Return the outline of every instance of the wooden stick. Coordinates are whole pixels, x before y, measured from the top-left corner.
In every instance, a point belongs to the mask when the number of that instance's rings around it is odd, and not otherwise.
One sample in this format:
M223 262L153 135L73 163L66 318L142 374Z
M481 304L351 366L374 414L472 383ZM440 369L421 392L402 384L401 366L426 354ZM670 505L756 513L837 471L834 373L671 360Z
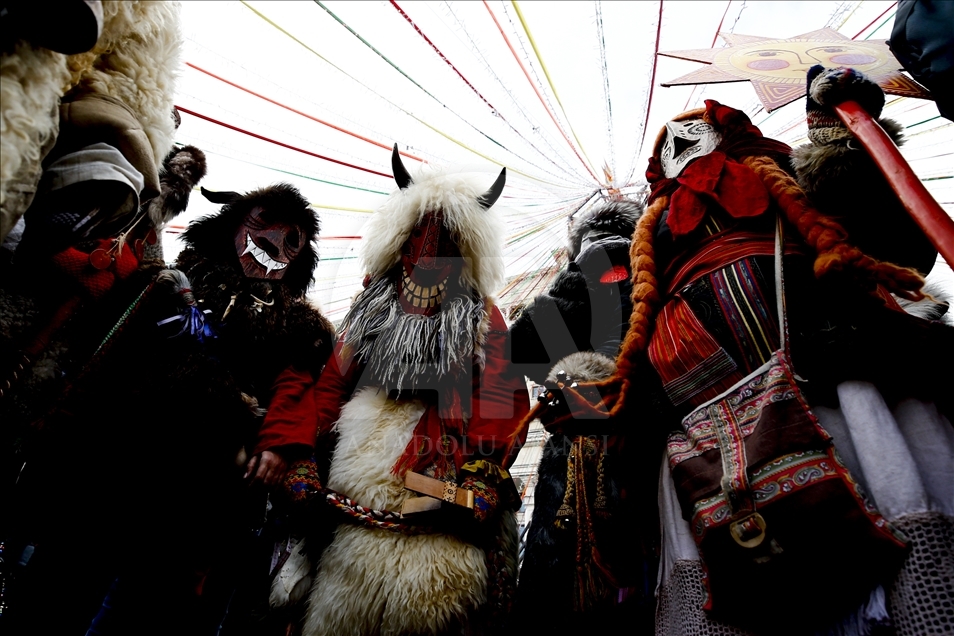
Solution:
M847 101L833 107L836 113L867 151L883 174L905 208L911 215L948 264L954 266L954 220L948 215L927 190L901 154L898 148L882 128L857 102Z

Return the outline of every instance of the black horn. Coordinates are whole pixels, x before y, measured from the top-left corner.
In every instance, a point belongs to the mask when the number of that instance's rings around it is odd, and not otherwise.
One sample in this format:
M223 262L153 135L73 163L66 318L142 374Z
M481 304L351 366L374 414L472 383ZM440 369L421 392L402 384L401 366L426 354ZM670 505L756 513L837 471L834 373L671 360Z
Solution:
M221 204L230 204L242 197L239 193L232 191L227 191L217 192L208 190L203 187L199 187L203 196L212 203Z
M490 189L478 198L478 202L484 209L488 209L493 206L502 193L506 182L506 168L504 167L501 171L498 177Z
M392 170L395 181L400 189L404 189L413 183L412 178L404 166L400 156L397 143L395 143L393 148L392 157Z

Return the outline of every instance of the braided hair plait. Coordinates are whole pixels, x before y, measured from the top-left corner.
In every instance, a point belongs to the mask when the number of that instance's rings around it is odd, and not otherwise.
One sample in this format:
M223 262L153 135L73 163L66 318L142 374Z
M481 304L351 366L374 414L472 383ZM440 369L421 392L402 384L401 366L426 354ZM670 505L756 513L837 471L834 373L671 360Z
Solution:
M633 307L630 319L630 325L617 359L618 376L628 377L637 354L645 350L648 344L652 322L661 298L658 287L653 241L660 218L669 205L669 195L664 195L653 201L639 219L630 248L633 287L631 295Z
M743 163L754 171L768 188L773 198L779 205L789 221L795 226L801 235L816 252L814 270L816 277L820 278L832 271L842 271L849 270L874 283L881 284L889 291L909 300L919 300L925 297L921 290L924 283L923 277L913 269L874 259L849 242L846 230L837 220L820 212L813 207L798 183L771 158L762 156L749 156L742 159Z

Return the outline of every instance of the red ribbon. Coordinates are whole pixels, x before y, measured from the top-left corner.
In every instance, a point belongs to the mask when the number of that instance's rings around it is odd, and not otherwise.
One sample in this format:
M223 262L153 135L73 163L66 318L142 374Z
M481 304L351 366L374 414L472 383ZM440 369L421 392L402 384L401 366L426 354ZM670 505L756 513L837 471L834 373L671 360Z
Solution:
M667 223L674 236L685 235L695 229L705 216L710 202L715 202L736 219L761 215L768 208L770 200L769 193L759 178L750 168L727 157L723 152L716 151L699 158L688 165L676 180L680 185L674 192L670 201L670 211Z
M765 138L742 111L721 104L713 100L706 100L705 120L712 124L722 135L722 141L714 152L693 160L676 179L666 179L659 158L655 156L650 158L646 176L651 188L650 202L663 195L671 195L669 216L667 222L674 236L684 235L696 228L705 215L707 205L714 201L735 218L756 216L768 209L769 193L753 170L736 161L746 156L767 155L784 164L791 150L789 146L776 140Z

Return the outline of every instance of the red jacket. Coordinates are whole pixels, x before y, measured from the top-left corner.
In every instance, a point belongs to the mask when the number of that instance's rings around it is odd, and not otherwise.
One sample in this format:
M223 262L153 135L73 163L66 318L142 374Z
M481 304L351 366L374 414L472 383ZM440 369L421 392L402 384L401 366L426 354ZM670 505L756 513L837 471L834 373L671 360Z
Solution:
M527 428L520 429L520 423L529 412L530 404L525 379L514 370L505 353L507 328L499 309L493 305L490 317L490 323L483 349L485 360L483 370L475 363L473 378L471 414L465 426L461 441L469 456L489 460L507 468L511 465L526 439ZM353 361L342 359L342 343L340 339L316 384L309 373L289 368L276 379L274 395L260 433L255 453L287 445L302 445L313 447L317 438L328 434L339 417L343 405L350 400L360 378L362 367Z

